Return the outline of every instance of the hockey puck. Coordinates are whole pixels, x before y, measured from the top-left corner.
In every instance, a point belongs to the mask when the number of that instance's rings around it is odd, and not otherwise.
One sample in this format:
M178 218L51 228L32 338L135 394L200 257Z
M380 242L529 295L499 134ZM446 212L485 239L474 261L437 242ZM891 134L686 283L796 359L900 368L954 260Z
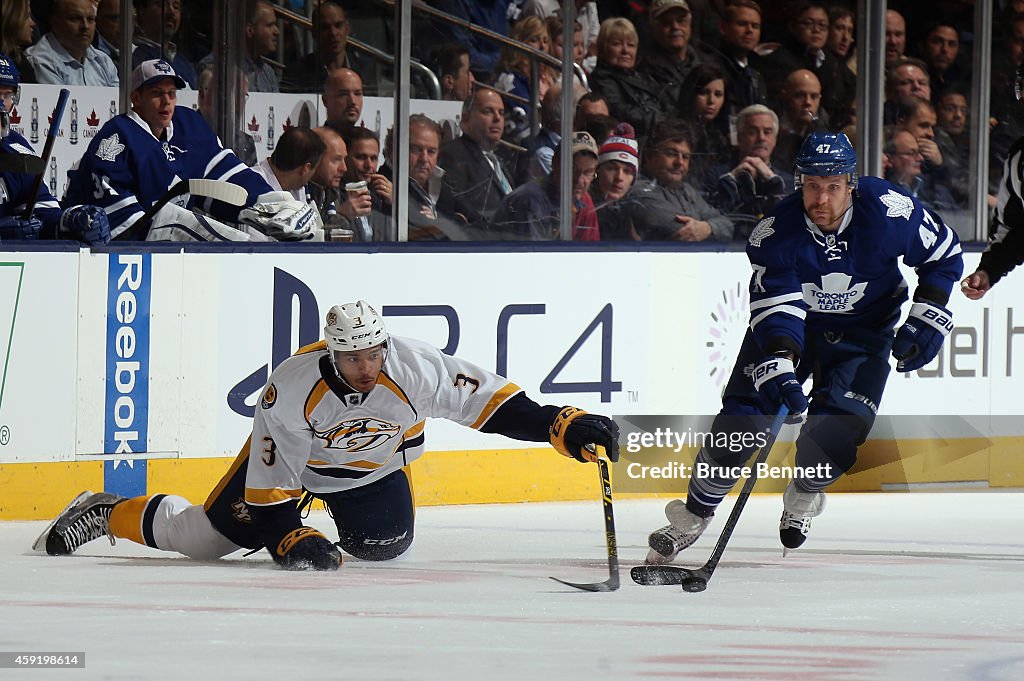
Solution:
M684 591L692 593L701 592L707 589L707 580L700 576L694 575L684 579L681 584Z

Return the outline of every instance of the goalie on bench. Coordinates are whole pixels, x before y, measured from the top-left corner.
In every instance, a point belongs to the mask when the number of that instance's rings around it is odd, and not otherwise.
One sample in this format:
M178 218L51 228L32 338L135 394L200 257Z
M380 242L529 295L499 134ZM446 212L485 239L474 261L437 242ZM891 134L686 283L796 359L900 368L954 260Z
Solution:
M364 560L389 560L406 552L414 538L414 506L408 465L424 453L424 425L427 417L444 418L483 432L498 433L520 440L551 443L559 453L583 462L596 460L587 445L603 446L612 462L618 459L618 427L611 419L570 407L540 406L509 380L416 340L388 335L383 320L368 303L363 301L332 307L326 317L325 340L301 349L274 370L258 404L251 438L203 505L192 505L181 496L156 495L125 499L109 494L83 493L47 528L32 547L56 555L70 554L85 542L104 536L118 537L207 561L241 550L267 547L274 561L286 569L334 570L342 563L341 550ZM302 509L313 497L322 500L333 516L340 540L336 546L317 530L302 524Z
M262 177L243 164L231 150L226 150L200 114L187 107L176 107L177 90L186 84L166 61L149 59L132 71L131 112L116 116L102 126L70 174L64 204L96 203L106 211L114 240L229 241L268 240L266 224L273 221L275 232L296 240L322 237L322 224L314 210L284 192L275 192ZM173 198L149 220L143 219L147 209L158 203L179 180L216 180L241 186L248 193L243 208L210 198L201 200L186 193ZM236 228L232 223L245 222L251 217L251 227Z
M805 539L812 519L825 509L825 489L854 466L858 448L871 430L890 370L889 354L896 358L898 373L917 370L934 360L953 324L946 302L962 271L962 253L956 234L939 217L889 182L873 177L856 178L856 154L847 137L840 133L813 133L803 141L795 166L796 191L777 205L752 231L746 250L754 272L750 282L750 323L723 395L723 405L711 431L730 435L720 441L735 442L734 435L763 431L771 415L785 402L791 414L809 413L796 441L796 466L812 474L792 480L784 493L779 539L787 550L799 547ZM737 479L714 475L690 478L686 503L673 499L665 509L670 524L650 534L648 563L667 562L696 541ZM744 465L755 449L732 450L705 446L695 459L724 474ZM908 289L899 269L899 259L917 271L918 282L906 322L894 333ZM801 386L811 377L810 401Z

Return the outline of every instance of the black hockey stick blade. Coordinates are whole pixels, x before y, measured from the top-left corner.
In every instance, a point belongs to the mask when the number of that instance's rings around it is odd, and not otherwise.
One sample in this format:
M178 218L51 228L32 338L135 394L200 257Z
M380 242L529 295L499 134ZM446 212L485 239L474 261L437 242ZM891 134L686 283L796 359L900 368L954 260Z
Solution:
M594 592L605 592L617 590L620 586L619 564L617 552L617 543L612 502L610 475L608 462L604 455L604 448L600 446L595 447L588 445L588 449L597 455L596 461L598 465L602 492L602 500L609 571L609 578L603 582L591 583L575 583L552 577L552 580L580 590Z
M705 591L710 575L703 569L690 569L667 565L641 565L632 568L630 574L633 581L638 584L648 586L675 585L682 585L683 589L689 592L696 592Z
M45 162L39 157L31 154L17 153L12 153L8 154L0 154L0 172L28 174L33 175L37 175L44 172L45 168Z

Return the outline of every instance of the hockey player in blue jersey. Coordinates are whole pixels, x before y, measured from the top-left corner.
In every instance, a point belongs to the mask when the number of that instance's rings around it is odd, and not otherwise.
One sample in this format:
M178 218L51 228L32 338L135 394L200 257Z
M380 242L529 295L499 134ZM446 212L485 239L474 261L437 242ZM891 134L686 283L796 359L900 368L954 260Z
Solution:
M45 183L40 183L36 196L32 196L38 172L42 172L44 161L34 155L34 151L26 140L9 126L9 116L19 97L20 74L14 62L0 52L0 150L0 213L0 241L9 240L72 238L80 240L89 245L106 243L110 237L109 224L103 211L92 205L76 205L63 212L57 200L50 192ZM2 162L15 159L15 166L25 163L24 168L5 169ZM27 164L34 161L40 165L38 171L26 172ZM24 212L35 197L30 218L24 218Z
M962 272L962 253L956 234L938 216L888 182L874 177L856 178L856 154L847 137L840 133L812 133L801 146L795 165L796 192L782 201L753 230L746 250L754 272L750 282L750 322L712 430L716 433L757 433L784 402L791 414L809 413L796 441L796 466L811 475L794 479L785 490L779 536L786 550L799 547L806 540L811 518L823 513L826 488L854 466L858 449L871 430L890 370L889 355L895 356L897 372L915 371L934 360L953 325L946 301ZM690 478L687 500L672 500L665 510L671 524L650 534L648 563L670 562L708 527L716 508L738 479L715 474ZM703 447L696 459L723 474L726 467L743 466L754 450ZM909 293L898 266L898 259L917 270L918 282L906 322L893 332ZM809 377L812 381L809 399L802 387Z
M163 206L150 220L143 220L146 211L161 199L172 186L185 179L221 180L242 186L247 192L246 207L258 205L264 218L279 220L282 232L306 231L315 223L313 212L301 203L272 189L263 178L243 164L231 150L226 150L200 114L187 107L176 107L176 91L186 85L166 61L149 59L132 72L131 112L111 118L96 134L81 160L69 173L69 183L64 204L95 203L104 208L109 218L113 238L124 240L267 240L259 232L239 230L225 223L239 222L240 208L218 201L182 195Z
M0 168L0 240L37 239L43 236L55 237L61 215L60 205L43 183L40 187L31 219L21 219L29 200L36 175L17 171L4 171ZM34 151L22 135L10 128L9 115L17 101L20 87L20 73L13 61L5 55L0 53L0 126L0 155L26 154L33 155Z

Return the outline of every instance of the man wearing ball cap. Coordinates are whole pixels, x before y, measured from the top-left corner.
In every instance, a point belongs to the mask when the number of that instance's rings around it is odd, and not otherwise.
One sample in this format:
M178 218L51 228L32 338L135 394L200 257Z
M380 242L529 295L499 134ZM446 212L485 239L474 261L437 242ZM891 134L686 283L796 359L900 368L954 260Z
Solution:
M553 157L551 175L540 181L528 183L518 188L505 198L494 219L495 227L503 233L506 239L551 240L558 239L560 222L560 146ZM585 132L575 132L571 141L571 150L573 154L573 181L572 186L574 207L573 228L573 240L600 240L596 211L588 191L595 176L598 159L598 147L592 136Z

